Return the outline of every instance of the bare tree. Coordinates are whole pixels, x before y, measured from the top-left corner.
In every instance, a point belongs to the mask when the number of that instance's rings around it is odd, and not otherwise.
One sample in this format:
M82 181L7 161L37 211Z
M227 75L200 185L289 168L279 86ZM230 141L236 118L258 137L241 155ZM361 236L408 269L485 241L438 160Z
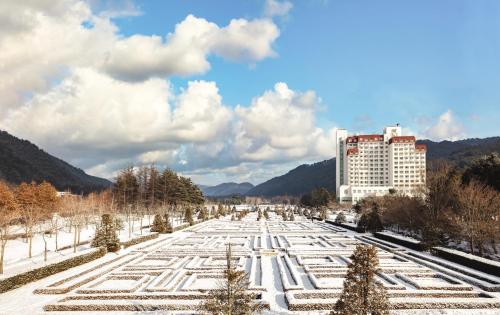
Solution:
M36 207L38 214L36 218L36 223L39 228L39 233L41 234L44 244L44 261L47 261L47 253L48 249L46 235L46 224L47 220L51 218L53 214L57 213L59 204L59 202L56 189L50 183L44 182L36 187Z
M478 248L480 257L484 255L483 248L486 241L496 238L496 231L499 223L500 207L500 195L496 190L477 181L471 180L469 184L465 185L458 196L460 207L459 205L458 223L460 226L461 234L469 243L471 253L474 254L476 244Z
M3 264L5 252L6 244L9 239L10 235L10 231L11 221L18 216L18 210L15 198L13 193L9 186L5 183L0 181L0 274L3 274Z

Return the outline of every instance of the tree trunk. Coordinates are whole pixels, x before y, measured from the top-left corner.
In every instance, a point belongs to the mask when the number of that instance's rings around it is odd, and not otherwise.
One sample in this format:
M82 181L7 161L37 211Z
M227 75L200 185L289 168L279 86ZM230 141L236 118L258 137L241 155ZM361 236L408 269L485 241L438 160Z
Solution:
M73 247L73 253L76 253L77 241L77 232L76 225L74 231Z
M129 240L131 237L132 229L131 220L131 216L129 212L128 218L129 232L128 230L129 234L128 232L129 236Z
M30 238L28 239L29 251L29 258L32 258L32 240L33 236L31 230L31 228L28 236Z
M3 265L5 249L7 241L8 240L3 240L1 241L0 256L0 274L3 274L4 268L3 270Z
M80 243L80 239L81 231L80 225L77 230L78 230L77 243L78 245Z
M45 235L45 233L42 229L42 238L44 242L44 262L48 261L47 260L47 243Z
M58 249L58 230L56 227L55 234L55 250L57 253Z
M472 235L469 240L470 250L471 254L474 255L474 241Z

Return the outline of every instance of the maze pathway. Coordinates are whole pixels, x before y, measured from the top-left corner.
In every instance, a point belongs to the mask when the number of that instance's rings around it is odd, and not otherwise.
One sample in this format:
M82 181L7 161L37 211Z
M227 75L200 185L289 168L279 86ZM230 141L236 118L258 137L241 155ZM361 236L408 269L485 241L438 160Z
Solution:
M225 247L230 241L233 245L234 262L238 268L247 272L250 283L249 290L255 293L258 300L273 312L288 313L331 311L342 289L343 281L353 249L359 242L372 242L348 231L325 223L307 221L300 218L292 222L284 222L272 213L270 221L256 221L255 213L251 213L241 221L231 221L227 219L212 220L145 244L106 262L72 273L61 279L39 287L33 293L37 295L50 295L58 297L42 307L46 311L169 311L187 313L193 312L209 290L215 288L221 279L225 261ZM500 301L495 293L484 290L470 282L454 276L453 271L435 268L399 247L375 243L378 247L381 271L376 278L388 289L392 309L491 309L500 308ZM500 288L500 284L490 279L492 291Z

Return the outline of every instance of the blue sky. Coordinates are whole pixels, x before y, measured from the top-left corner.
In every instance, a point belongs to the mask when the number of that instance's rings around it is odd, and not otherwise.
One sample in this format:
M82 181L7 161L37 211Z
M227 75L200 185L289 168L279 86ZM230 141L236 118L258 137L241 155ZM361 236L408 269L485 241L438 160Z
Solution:
M346 128L352 133L381 133L383 126L401 123L404 133L439 141L499 135L500 65L500 0L308 0L300 1L278 0L211 1L57 0L39 3L3 0L0 13L0 64L4 66L0 75L0 128L35 143L47 151L94 175L112 179L120 169L131 164L139 166L154 163L161 168L169 167L202 184L216 184L229 181L260 183L300 165L332 158L335 153L335 128Z
M188 80L196 79L213 80L217 82L225 103L230 106L249 103L251 98L272 86L275 82L284 81L295 90L315 90L323 101L325 108L318 121L324 127L337 126L360 132L378 131L385 125L398 122L416 132L424 130L428 123L449 109L463 123L466 137L482 137L498 135L499 128L495 122L499 119L500 96L500 1L456 0L440 1L430 0L414 1L384 0L377 1L347 0L308 0L294 2L288 16L277 19L281 33L273 48L279 55L250 66L228 61L215 57L211 58L212 69L208 74L172 79L176 86L184 86ZM173 25L190 13L225 26L234 17L256 18L262 15L264 1L217 1L217 5L208 1L138 1L137 5L144 15L117 20L123 35L138 33L164 35L173 30Z

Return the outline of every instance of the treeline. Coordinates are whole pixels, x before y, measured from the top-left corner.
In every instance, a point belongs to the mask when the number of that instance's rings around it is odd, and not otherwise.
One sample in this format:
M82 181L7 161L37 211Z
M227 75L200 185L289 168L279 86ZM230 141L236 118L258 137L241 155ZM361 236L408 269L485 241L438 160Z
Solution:
M316 208L324 207L328 206L331 202L335 202L336 197L334 193L329 192L326 188L321 187L313 190L309 193L302 195L300 199L300 205L305 207Z
M32 249L33 237L37 234L41 235L44 243L44 258L46 262L48 253L47 237L55 237L55 251L59 250L58 241L59 232L66 228L69 233L73 233L73 251L76 252L76 248L80 240L80 233L83 227L97 223L96 218L102 213L112 212L113 195L110 190L98 193L92 193L86 196L81 196L68 194L58 197L58 192L52 184L45 182L38 184L34 182L29 184L23 183L17 186L11 186L4 182L0 182L0 274L3 273L3 263L5 255L5 249L8 241L20 237L24 238L28 244L27 258L32 258ZM15 233L15 226L23 227L23 234Z
M172 170L166 169L161 172L153 165L150 166L144 166L137 169L131 166L121 171L118 175L115 183L113 187L113 192L116 197L116 201L120 207L138 207L140 206L149 208L184 205L190 204L199 205L204 203L203 192L192 182L190 178L179 176Z
M197 186L192 183L190 179L180 176L168 169L160 172L153 166L137 168L129 167L120 172L112 188L96 193L91 193L87 195L74 195L68 192L60 196L52 184L45 182L38 184L34 182L29 184L23 183L17 186L12 186L0 181L0 275L3 271L3 263L6 245L9 240L21 237L25 238L28 244L28 250L27 257L32 258L32 242L35 234L41 235L45 244L44 257L47 261L47 236L55 237L55 251L59 250L58 241L59 232L63 230L73 234L72 248L75 253L80 241L80 233L84 227L99 226L103 214L109 214L118 228L123 230L125 219L128 226L129 239L137 228L142 232L143 220L147 218L149 226L151 218L157 214L165 215L169 214L172 218L177 217L179 221L191 222L194 215L201 216L201 212L208 213L207 209L203 208L204 198ZM14 233L15 226L23 226L23 234ZM219 208L225 209L220 204ZM138 220L139 226L135 226Z
M363 200L354 207L359 214L358 226L373 231L385 228L419 238L427 247L441 245L456 247L460 244L466 244L470 253L486 256L490 253L498 254L497 247L500 235L500 194L498 185L500 165L500 158L494 154L474 163L464 171L444 163L436 167L428 174L427 185L422 191L420 196L409 197L396 193L381 197L370 197Z

